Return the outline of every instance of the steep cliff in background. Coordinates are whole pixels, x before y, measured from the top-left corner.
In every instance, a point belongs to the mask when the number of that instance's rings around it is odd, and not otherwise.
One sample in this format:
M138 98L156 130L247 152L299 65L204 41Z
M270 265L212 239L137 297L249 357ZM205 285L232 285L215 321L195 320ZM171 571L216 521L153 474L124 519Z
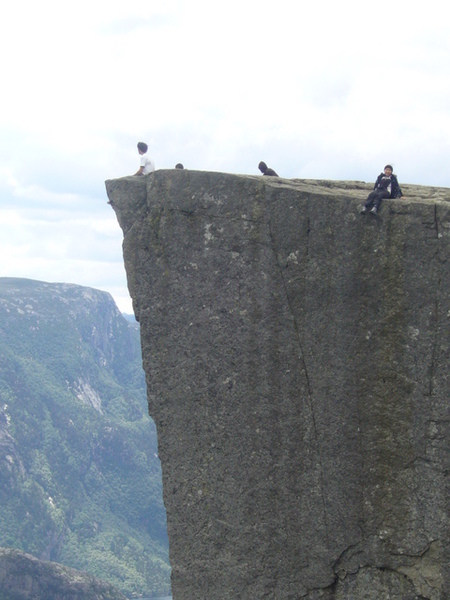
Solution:
M450 189L404 185L405 200L386 201L379 217L358 215L358 207L372 186L359 182L306 181L172 170L156 172L147 178L125 178L106 182L107 192L124 234L123 251L129 286L140 325L150 412L157 426L169 534L173 600L275 599L376 600L444 600L450 598L448 494L449 446L449 291Z
M41 559L55 561L102 578L127 593L166 593L170 588L166 521L162 498L160 465L157 457L156 430L147 413L146 393L137 323L130 324L123 318L109 294L86 287L0 277L0 545L25 551Z

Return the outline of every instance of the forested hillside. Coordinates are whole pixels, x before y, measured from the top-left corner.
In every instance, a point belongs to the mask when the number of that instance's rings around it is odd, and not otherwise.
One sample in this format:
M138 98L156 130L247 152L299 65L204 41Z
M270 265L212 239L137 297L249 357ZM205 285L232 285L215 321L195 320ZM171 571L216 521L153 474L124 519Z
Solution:
M161 478L154 424L147 415L146 387L141 361L138 325L124 319L109 294L76 285L48 283L0 277L0 546L17 548L38 557L86 571L111 583L127 594L166 594L171 587L165 512L162 501Z

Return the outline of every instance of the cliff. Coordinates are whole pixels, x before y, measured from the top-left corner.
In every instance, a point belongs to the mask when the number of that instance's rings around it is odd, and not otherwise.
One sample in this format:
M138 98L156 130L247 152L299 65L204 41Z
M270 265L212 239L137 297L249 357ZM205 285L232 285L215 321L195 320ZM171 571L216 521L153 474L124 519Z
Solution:
M168 523L174 600L276 599L375 600L445 599L450 598L448 505L449 431L449 290L450 189L402 185L406 199L385 201L379 217L359 215L358 208L372 186L361 182L309 181L172 170L159 171L146 178L124 178L106 182L108 196L124 233L123 251L130 292L140 324L150 414L156 421Z
M14 548L46 561L57 562L107 581L127 596L161 594L170 591L170 571L165 511L163 505L160 464L157 455L156 429L148 414L138 326L125 321L109 293L77 285L0 277L0 547ZM0 581L0 600L4 588Z

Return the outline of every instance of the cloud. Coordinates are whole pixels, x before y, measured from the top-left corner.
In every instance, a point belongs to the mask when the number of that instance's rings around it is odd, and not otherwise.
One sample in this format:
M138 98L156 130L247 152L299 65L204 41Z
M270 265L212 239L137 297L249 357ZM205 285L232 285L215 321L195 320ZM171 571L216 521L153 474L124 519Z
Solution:
M180 161L188 168L257 174L257 163L263 159L285 177L373 180L384 164L393 162L402 183L449 186L450 132L448 67L450 43L441 4L431 0L425 8L396 1L379 0L377 6L349 0L338 3L326 0L303 4L282 0L276 3L231 0L223 5L204 0L158 0L136 5L116 0L63 4L49 0L38 3L27 0L5 7L0 24L0 52L4 58L2 77L4 88L0 101L0 234L2 251L11 257L7 274L55 281L55 277L103 289L105 284L115 290L114 297L128 298L121 256L122 233L107 202L103 180L134 173L138 167L137 141L147 141L157 168L171 168Z

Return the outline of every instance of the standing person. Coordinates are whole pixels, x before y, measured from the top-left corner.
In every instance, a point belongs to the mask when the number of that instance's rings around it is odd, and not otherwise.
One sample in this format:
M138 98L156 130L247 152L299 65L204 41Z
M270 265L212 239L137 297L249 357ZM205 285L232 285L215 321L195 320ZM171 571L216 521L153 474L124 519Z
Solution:
M272 169L268 167L267 166L265 162L261 161L258 166L258 168L262 173L265 176L274 176L278 177L278 174Z
M396 176L393 173L393 167L390 165L386 165L383 172L378 176L374 186L374 190L370 193L361 211L361 214L365 214L369 213L376 215L380 208L383 199L390 198L401 198L403 195Z
M134 175L137 176L145 175L154 171L155 167L154 163L148 155L147 153L148 149L148 145L143 142L139 142L137 145L139 155L141 156L140 161L140 167Z

